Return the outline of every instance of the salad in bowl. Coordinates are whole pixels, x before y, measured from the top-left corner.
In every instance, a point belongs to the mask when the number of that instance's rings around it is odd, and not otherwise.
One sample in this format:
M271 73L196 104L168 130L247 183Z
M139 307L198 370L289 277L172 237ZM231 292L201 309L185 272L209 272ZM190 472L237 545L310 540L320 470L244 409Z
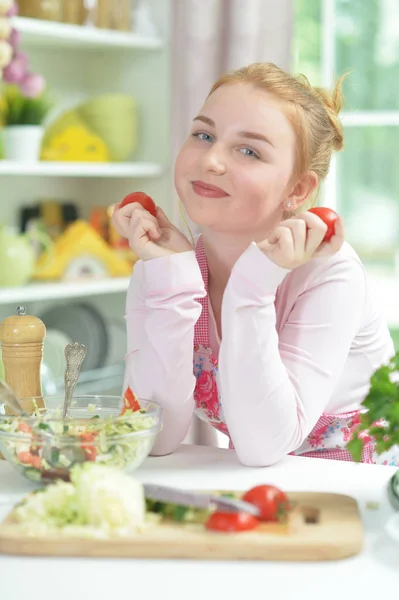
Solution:
M4 407L0 407L0 451L8 462L28 479L37 482L49 482L58 479L69 481L71 470L75 465L90 462L111 466L122 470L133 471L139 467L151 451L162 424L162 410L156 403L139 399L132 395L133 401L126 402L121 410L121 398L117 396L91 395L93 396L75 396L68 418L62 418L63 396L44 397L46 409L39 409L29 416L15 416L6 414Z

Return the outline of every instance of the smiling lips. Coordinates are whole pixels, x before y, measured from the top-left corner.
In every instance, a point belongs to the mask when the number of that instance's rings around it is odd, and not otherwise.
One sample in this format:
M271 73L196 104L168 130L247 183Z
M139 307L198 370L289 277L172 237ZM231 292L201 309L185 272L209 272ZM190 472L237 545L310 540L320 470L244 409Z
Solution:
M206 183L202 181L193 181L192 186L195 193L200 196L211 198L221 198L229 195L222 189L216 186L211 185Z

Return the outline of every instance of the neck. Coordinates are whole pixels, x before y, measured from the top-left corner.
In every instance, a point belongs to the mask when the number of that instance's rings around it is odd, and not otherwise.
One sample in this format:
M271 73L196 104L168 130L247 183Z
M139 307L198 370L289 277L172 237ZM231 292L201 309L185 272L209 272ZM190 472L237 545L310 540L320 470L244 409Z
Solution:
M254 240L253 236L243 235L242 236L206 230L202 235L207 258L209 277L209 286L214 289L221 290L225 289L233 267L237 260Z

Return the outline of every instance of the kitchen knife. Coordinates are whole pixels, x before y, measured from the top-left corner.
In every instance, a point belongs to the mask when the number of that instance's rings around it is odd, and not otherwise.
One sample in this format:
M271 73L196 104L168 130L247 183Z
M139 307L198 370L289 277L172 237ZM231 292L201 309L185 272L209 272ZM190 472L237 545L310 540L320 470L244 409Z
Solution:
M260 517L260 510L254 505L245 501L225 496L221 496L214 494L195 492L164 486L153 484L144 484L144 489L145 497L152 500L203 509L217 509L222 512L244 512L252 515L256 517Z

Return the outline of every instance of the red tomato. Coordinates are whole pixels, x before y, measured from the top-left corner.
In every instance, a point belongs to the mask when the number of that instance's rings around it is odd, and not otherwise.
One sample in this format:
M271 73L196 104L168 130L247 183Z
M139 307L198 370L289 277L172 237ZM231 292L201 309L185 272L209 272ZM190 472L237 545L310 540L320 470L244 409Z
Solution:
M274 522L283 520L289 509L289 504L288 499L285 493L277 487L270 485L259 485L246 492L242 499L256 506L260 509L261 513L260 519L264 521L274 521Z
M327 226L327 231L323 239L323 242L329 241L334 234L335 230L335 222L338 217L337 213L331 209L324 207L316 207L309 209L309 213L310 212L318 216Z
M247 513L239 512L234 513L214 512L209 518L205 524L205 527L209 530L225 532L236 532L252 530L258 526L260 522L257 518Z
M127 195L122 201L119 206L119 209L131 203L136 202L140 203L143 207L143 208L149 212L154 216L156 215L156 206L154 202L151 197L146 194L142 192L134 192Z
M34 456L32 455L30 463L32 467L36 468L37 469L41 469L42 465L41 458L38 456Z
M96 461L97 452L95 446L92 444L95 440L95 436L98 432L88 432L80 434L81 444L82 449L84 450L89 461Z
M17 456L18 460L22 463L25 464L30 465L32 460L32 455L30 452L26 451L22 451L17 454Z
M142 409L141 408L141 407L138 399L129 386L126 391L124 395L124 406L121 411L121 415L125 414L127 410L131 410L134 412Z
M18 425L18 430L24 433L29 433L31 432L31 428L27 423L21 422Z

